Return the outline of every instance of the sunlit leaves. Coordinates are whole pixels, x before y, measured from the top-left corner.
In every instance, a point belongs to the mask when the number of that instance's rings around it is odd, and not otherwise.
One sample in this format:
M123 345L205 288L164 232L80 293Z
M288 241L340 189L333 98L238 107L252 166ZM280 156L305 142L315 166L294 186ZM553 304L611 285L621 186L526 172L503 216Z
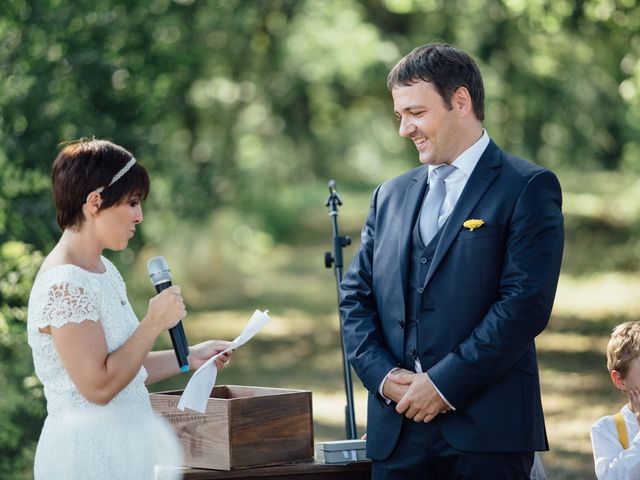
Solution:
M39 435L40 423L44 413L44 404L41 385L32 375L31 357L27 343L26 324L28 295L42 256L23 243L14 241L0 244L0 387L2 391L0 398L0 450L0 478L22 478L29 473L32 460L33 446Z

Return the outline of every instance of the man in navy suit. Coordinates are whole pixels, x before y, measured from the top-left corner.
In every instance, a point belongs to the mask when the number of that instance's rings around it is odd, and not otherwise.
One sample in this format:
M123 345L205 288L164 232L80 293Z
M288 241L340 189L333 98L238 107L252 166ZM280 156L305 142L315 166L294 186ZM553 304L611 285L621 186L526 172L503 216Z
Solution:
M394 67L388 78L400 135L414 141L422 165L380 185L373 194L371 208L361 235L361 245L340 287L344 340L351 364L368 390L367 453L373 461L373 479L528 479L535 451L548 449L542 409L534 338L546 327L550 316L560 269L564 237L560 185L554 173L500 150L483 129L484 97L482 78L472 57L451 45L431 44L416 48Z

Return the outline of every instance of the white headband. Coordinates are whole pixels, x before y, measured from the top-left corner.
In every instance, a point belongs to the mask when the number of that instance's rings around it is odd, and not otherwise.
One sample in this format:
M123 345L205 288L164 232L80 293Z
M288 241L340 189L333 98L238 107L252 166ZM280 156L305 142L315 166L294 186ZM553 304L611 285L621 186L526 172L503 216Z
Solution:
M102 193L105 189L109 187L117 181L128 172L131 168L136 162L135 157L132 157L124 166L123 168L116 173L108 185L100 187L94 191L97 193Z

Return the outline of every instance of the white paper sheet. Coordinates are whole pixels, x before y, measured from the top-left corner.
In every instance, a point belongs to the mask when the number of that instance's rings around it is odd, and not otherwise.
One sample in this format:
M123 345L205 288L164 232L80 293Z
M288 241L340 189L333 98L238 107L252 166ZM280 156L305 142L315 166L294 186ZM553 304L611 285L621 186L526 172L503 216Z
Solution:
M258 333L270 319L268 315L268 309L263 312L255 310L245 327L239 336L231 342L228 348L216 355L212 357L195 372L189 381L179 401L177 408L183 411L188 408L201 413L205 413L208 400L216 381L217 373L217 368L214 362L220 356L245 344L254 336Z

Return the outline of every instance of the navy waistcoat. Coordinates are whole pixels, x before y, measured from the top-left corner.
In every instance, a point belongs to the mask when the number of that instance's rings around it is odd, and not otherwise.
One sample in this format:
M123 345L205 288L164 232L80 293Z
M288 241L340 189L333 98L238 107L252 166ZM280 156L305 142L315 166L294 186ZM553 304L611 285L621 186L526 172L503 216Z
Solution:
M420 330L428 328L429 311L433 306L433 301L428 292L423 290L425 280L443 229L442 227L426 247L423 243L419 231L419 215L414 225L412 232L410 263L408 271L408 289L406 301L405 352L403 360L404 367L413 371L415 367L415 359L419 358L424 372L438 360L430 352L428 341L424 342L425 337L420 335Z

